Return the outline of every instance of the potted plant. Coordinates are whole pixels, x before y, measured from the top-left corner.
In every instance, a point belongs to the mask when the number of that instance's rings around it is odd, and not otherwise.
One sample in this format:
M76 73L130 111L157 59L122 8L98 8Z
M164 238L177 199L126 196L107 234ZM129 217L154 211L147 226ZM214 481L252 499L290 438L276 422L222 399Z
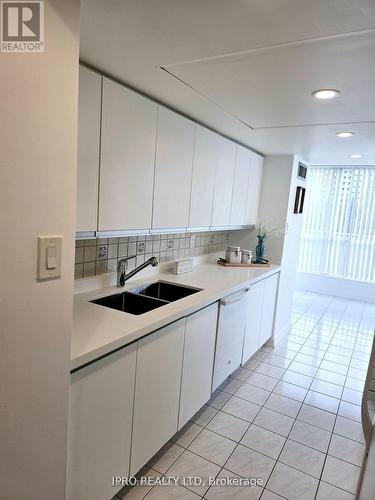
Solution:
M255 262L259 264L265 262L263 262L264 258L264 249L265 251L264 243L265 239L271 234L273 233L277 233L281 231L279 228L273 228L271 229L265 225L265 224L260 221L259 220L257 227L257 235L258 243L255 250L256 250L256 260Z

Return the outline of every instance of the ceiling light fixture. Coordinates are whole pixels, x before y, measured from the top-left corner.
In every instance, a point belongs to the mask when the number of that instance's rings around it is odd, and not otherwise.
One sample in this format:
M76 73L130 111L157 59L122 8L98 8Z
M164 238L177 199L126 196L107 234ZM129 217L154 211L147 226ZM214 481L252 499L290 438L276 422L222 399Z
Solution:
M314 91L311 95L317 99L323 100L327 100L335 98L339 96L340 95L340 91L333 89L319 89L321 90Z
M360 154L352 154L351 156L350 154L350 158L354 159L358 159L364 157Z
M342 138L348 138L353 136L354 134L355 136L355 132L353 132L344 131L336 133L336 136Z

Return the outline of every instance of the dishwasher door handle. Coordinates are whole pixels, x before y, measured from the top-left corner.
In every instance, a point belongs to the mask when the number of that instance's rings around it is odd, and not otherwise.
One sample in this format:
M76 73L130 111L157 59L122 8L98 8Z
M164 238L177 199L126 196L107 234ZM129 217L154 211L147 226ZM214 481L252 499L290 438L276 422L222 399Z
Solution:
M240 301L250 290L250 288L246 288L240 292L228 297L221 300L220 303L223 306L228 306L236 303Z

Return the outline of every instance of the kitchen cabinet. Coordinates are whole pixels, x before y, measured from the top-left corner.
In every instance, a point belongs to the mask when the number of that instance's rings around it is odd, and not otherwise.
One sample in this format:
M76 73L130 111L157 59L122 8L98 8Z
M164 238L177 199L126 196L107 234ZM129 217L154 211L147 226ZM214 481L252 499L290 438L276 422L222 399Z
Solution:
M263 166L263 157L249 150L248 152L250 159L250 166L249 173L247 195L246 208L245 225L252 225L257 224L258 220L258 212L262 178Z
M241 365L246 316L246 306L248 287L240 291L221 300L220 304L218 326L216 346L212 391L213 391L232 373Z
M76 231L97 231L98 192L99 166L100 125L101 103L101 91L102 77L98 74L80 65L79 72L79 90L78 113L78 145L77 168L77 194Z
M259 341L261 332L262 322L263 301L264 289L264 280L251 286L246 298L246 324L242 358L242 365L260 348ZM272 316L272 310L267 312Z
M139 229L147 229L151 227L153 195L155 148L156 140L157 105L144 97L106 78L103 78L102 115L101 156L99 202L99 231Z
M262 306L262 311L261 328L259 338L259 348L268 340L271 338L273 331L273 326L275 314L277 292L279 275L278 273L269 277L263 281L264 286Z
M189 223L189 210L193 159L195 123L163 107L159 106L158 114L154 193L153 218L152 228L176 228L187 227Z
M112 498L115 492L112 483L112 475L128 475L129 469L134 389L137 345L133 344L77 371L71 375L69 419L67 476L67 500L80 500L84 499L99 500Z
M242 365L266 342L272 337L276 305L276 301L279 273L277 273L253 285L251 285L247 294L245 307L246 313L246 323L242 357Z
M213 132L199 125L196 125L196 131L194 153L192 178L189 223L189 227L207 227L211 226L215 183L215 167L216 163L215 150L217 142L217 135Z
M214 197L212 219L211 226L229 226L230 224L233 185L234 177L236 150L236 144L216 134L216 145L214 150L215 164L215 180Z
M134 409L133 431L130 474L135 475L149 460L173 435L177 431L183 351L185 326L186 318L183 318L145 337L138 342L138 347Z
M218 313L218 303L215 303L187 317L184 346L184 353L181 388L179 419L178 429L180 429L209 399L211 395L211 389L217 325Z
M232 225L245 225L246 216L247 194L248 190L250 166L250 151L242 146L238 145L237 146L235 168L234 176L230 223Z

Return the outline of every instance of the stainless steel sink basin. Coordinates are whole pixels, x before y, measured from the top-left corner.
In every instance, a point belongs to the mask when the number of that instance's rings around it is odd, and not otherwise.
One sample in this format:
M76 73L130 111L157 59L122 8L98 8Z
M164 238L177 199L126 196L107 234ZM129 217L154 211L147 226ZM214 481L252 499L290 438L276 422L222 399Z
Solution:
M158 281L149 285L132 289L132 290L115 294L97 299L91 301L92 303L136 315L142 314L172 302L201 291L200 289L183 285L178 285L162 281Z
M169 303L166 301L157 299L136 294L129 292L123 292L104 297L91 301L91 302L102 306L136 315L140 315Z
M179 285L163 281L159 281L148 285L132 289L131 288L131 292L139 295L151 297L164 300L170 302L172 302L201 291L201 289L193 287L183 285Z

